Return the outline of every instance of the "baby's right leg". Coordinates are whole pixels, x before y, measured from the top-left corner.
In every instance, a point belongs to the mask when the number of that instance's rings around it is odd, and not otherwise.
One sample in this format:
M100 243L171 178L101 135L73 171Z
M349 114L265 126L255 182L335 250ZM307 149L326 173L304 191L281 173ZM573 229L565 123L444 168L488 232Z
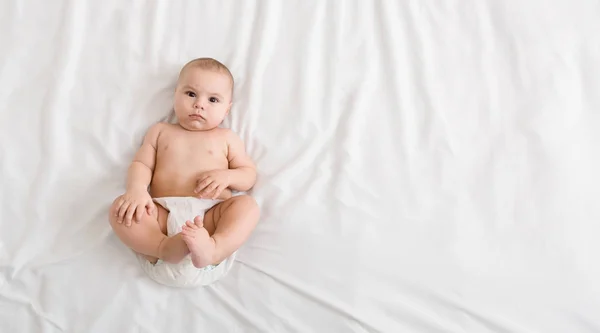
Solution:
M157 204L157 210L150 216L145 211L140 223L133 222L128 228L124 223L117 222L117 214L116 207L119 197L113 203L109 212L109 218L110 224L115 233L123 243L134 251L144 255L153 263L159 258L166 262L177 263L183 259L189 253L189 249L179 233L171 237L167 237L166 232L166 224L168 213L166 209Z

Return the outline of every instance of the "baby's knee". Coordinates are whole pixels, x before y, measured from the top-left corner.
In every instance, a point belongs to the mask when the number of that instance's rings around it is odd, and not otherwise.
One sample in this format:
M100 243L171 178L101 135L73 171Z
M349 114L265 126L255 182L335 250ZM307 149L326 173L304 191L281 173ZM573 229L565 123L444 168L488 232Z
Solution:
M254 203L256 203L255 202L254 198L248 195L239 195L231 198L229 201L233 204L233 203L238 204L250 205Z
M237 202L236 204L243 207L245 211L259 213L259 208L258 204L255 199L251 196L247 195L241 195L233 198Z

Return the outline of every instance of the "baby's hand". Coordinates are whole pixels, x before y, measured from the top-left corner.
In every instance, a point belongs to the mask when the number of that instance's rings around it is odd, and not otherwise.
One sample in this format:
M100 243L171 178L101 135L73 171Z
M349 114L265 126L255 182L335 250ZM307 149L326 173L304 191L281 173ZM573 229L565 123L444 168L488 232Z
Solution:
M120 196L116 210L117 210L117 220L119 224L124 222L127 227L131 226L134 215L135 213L135 222L140 223L145 208L149 216L156 208L149 193L145 190L141 189L138 190L131 190Z
M226 188L230 185L229 170L213 170L202 173L199 178L194 192L197 193L199 198L213 199L217 199Z

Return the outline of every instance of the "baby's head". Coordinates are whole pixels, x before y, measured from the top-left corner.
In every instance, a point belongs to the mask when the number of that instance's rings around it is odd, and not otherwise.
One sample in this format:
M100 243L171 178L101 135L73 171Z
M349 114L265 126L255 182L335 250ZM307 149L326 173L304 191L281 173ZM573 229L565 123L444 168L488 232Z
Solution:
M231 73L227 67L215 59L209 58L198 58L187 63L182 69L180 73L175 91L174 104L174 111L180 125L186 129L191 130L208 130L218 127L230 110L232 104L233 88L234 81Z

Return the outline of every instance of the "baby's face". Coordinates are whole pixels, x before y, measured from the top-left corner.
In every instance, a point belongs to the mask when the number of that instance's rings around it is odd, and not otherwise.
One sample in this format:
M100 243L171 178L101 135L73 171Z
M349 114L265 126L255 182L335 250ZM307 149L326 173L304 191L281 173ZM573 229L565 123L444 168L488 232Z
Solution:
M231 105L231 83L230 79L226 74L196 67L187 69L181 75L176 88L174 102L174 109L180 125L186 129L191 130L209 130L218 126L229 112Z

